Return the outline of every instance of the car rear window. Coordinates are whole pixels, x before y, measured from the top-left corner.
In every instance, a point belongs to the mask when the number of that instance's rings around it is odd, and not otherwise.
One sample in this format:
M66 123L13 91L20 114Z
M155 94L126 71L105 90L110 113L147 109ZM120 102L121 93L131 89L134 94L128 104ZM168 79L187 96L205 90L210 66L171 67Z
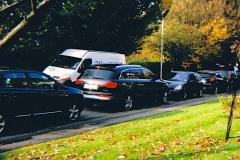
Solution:
M114 77L114 72L110 70L98 69L89 69L85 70L85 71L81 78L86 79L97 79L108 80L112 80Z
M189 75L188 73L181 72L177 73L179 72L172 72L172 76L170 80L175 81L182 81L187 82Z
M200 78L210 78L210 74L200 74L202 73L198 74L202 77Z

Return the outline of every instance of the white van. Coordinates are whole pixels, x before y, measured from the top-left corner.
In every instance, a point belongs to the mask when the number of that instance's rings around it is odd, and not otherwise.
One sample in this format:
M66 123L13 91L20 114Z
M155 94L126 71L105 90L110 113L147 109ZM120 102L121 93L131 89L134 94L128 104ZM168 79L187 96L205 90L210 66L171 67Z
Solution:
M91 65L102 64L126 64L126 62L125 55L123 54L111 52L99 51L84 50L74 49L67 49L62 53L52 62L50 66L49 66L42 72L49 75L60 82L63 83L70 80L72 81L70 82L74 82L85 69Z

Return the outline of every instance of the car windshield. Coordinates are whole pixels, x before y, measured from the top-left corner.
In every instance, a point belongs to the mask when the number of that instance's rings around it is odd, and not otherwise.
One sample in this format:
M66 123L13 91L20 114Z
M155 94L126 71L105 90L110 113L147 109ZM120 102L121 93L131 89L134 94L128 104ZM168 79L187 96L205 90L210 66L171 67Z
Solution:
M108 80L112 80L114 76L114 75L113 71L100 69L87 69L84 73L81 78L84 79L97 79Z
M182 81L187 82L188 80L188 74L184 73L173 73L173 75L171 79L169 80L176 81Z
M73 69L73 70L77 69L77 68L81 61L81 58L80 58L65 56L60 55L59 57L55 59L53 63L50 65L53 66L63 68L69 69Z
M206 79L210 78L210 74L206 74L200 73L198 74L202 77L200 78L205 78Z

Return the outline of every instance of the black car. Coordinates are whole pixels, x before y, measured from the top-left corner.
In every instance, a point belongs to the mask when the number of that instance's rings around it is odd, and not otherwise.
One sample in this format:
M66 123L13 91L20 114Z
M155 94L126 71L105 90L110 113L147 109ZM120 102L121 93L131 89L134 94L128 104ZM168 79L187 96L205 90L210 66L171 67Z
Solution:
M84 94L84 98L88 105L89 103L98 104L111 104L115 107L119 108L123 110L129 110L138 102L145 102L157 100L167 103L168 89L166 83L162 81L157 79L155 75L149 70L139 65L96 65L98 66L93 66L85 71L83 75L75 82L77 86L81 88Z
M176 71L177 72L172 72L171 78L165 81L168 83L168 89L169 87L171 97L173 97L185 99L188 97L195 95L201 97L203 93L203 82L202 84L200 75L194 72Z
M203 71L198 71L199 75L200 75L202 80L201 80L203 84L203 88L205 92L211 92L215 94L218 94L220 92L226 92L228 90L229 86L229 81L225 78L224 77L222 73L218 71L202 70Z
M4 70L0 70L0 129L0 133L4 131L9 122L13 122L18 119L22 118L35 117L40 117L48 115L63 115L67 118L71 120L76 120L79 118L80 114L83 109L82 101L83 97L82 91L78 89L66 87L62 85L47 75L39 72L27 71L18 71Z

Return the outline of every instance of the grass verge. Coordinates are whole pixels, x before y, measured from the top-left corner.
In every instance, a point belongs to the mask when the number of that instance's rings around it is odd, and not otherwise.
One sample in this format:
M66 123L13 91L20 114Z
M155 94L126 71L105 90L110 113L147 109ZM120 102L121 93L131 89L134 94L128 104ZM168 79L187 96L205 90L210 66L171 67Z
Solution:
M238 139L232 139L227 143L224 142L225 132L228 114L223 111L219 102L217 101L212 102L158 115L134 121L94 130L90 132L80 134L76 136L31 146L7 152L0 154L0 159L47 159L102 159L106 160L119 159L204 159L240 159L240 144ZM232 135L240 135L240 119L234 119Z

